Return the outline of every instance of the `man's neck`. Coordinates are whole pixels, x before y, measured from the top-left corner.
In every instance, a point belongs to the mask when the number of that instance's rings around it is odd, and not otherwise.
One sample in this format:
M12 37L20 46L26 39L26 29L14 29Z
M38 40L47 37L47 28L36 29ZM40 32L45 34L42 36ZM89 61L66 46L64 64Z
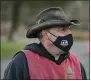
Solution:
M63 54L63 53L60 49L55 46L54 47L50 47L49 44L42 43L42 44L49 53L53 56L54 56L55 60L58 60L61 54Z

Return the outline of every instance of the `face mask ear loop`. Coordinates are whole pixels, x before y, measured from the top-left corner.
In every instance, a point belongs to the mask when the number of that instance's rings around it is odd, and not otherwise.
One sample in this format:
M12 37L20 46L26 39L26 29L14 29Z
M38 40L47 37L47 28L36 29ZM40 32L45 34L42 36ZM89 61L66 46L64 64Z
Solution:
M55 37L58 37L56 36L47 30L46 31Z
M51 41L47 34L46 34L49 40L53 43L53 41ZM45 30L48 32L50 31ZM50 32L50 34L51 34L51 33Z

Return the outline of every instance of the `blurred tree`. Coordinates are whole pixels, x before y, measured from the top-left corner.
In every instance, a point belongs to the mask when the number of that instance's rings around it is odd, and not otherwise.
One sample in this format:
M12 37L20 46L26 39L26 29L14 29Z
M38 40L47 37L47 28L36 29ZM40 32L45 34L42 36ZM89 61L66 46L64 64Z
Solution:
M1 17L1 21L4 22L10 19L11 15L11 11L10 13L11 9L11 6L12 2L4 1L2 1L1 4L1 9L0 13ZM9 14L9 15L8 16L8 14Z
M13 2L12 7L13 5L12 12L12 26L9 33L8 38L9 41L12 41L13 40L13 36L15 32L18 28L19 22L19 18L20 14L18 13L20 13L20 9L23 2L25 2L25 5L27 3L28 4L30 8L31 16L29 17L32 17L37 13L45 8L58 6L61 7L59 6L63 7L67 4L67 0L66 2L64 1L44 1L46 0L42 1L28 1L18 0L20 1L17 0ZM29 23L31 23L30 21ZM41 4L41 5L40 6L40 4ZM36 6L35 7L35 5L36 5ZM31 19L31 21L32 21L32 20Z
M17 0L13 2L12 7L13 5L12 12L12 26L9 33L8 40L11 41L13 40L13 35L16 30L17 30L19 22L19 15L20 9L22 2L22 0L17 1L19 0Z
M39 1L35 0L29 0L31 1L22 0L18 0L20 1L16 0L15 0L12 5L13 6L12 11L12 26L9 33L8 40L13 40L13 36L15 32L18 28L19 22L19 17L21 20L20 21L24 20L25 21L26 21L26 25L28 25L25 27L30 27L31 23L32 24L36 22L33 22L33 16L34 18L36 14L37 14L42 10L49 7L62 7L64 10L65 8L69 3L69 6L71 1L69 0L55 0L57 1L53 0L48 0L50 1L46 0L37 0ZM21 8L22 7L23 7L22 10L23 8L23 13L21 12L20 14L20 11L22 11ZM27 21L29 18L31 20ZM75 1L77 0L73 0ZM27 13L26 11L27 9Z

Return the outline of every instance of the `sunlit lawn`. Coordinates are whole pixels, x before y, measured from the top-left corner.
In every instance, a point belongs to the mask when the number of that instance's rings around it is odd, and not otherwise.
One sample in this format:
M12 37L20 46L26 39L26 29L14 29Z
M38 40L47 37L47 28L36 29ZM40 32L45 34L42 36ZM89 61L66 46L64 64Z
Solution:
M22 50L24 48L25 44L18 42L3 42L5 43L1 43L1 57L4 58L8 58L9 56L13 56L14 54L20 50Z

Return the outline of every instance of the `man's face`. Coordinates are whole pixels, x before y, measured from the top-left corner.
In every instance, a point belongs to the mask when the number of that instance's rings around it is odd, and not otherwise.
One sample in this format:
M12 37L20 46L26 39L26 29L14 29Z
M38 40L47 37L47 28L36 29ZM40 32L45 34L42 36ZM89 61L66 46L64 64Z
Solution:
M58 47L53 44L53 41L54 43L58 36L62 36L61 37L65 36L69 34L71 34L71 28L69 27L56 27L58 26L45 30L42 30L43 42L48 46L50 47L47 49L51 49L48 51L50 51L55 54L60 54L65 52L61 50L58 48ZM52 36L52 34L53 34L53 35ZM54 35L55 35L55 36L54 37Z
M49 32L51 32L49 33L47 32L48 37L54 42L57 39L56 37L61 36L62 37L62 36L65 36L69 34L71 34L71 28L70 27L54 27L49 29ZM50 33L54 34L52 35ZM54 37L53 35L55 35ZM55 37L56 36L56 37Z

